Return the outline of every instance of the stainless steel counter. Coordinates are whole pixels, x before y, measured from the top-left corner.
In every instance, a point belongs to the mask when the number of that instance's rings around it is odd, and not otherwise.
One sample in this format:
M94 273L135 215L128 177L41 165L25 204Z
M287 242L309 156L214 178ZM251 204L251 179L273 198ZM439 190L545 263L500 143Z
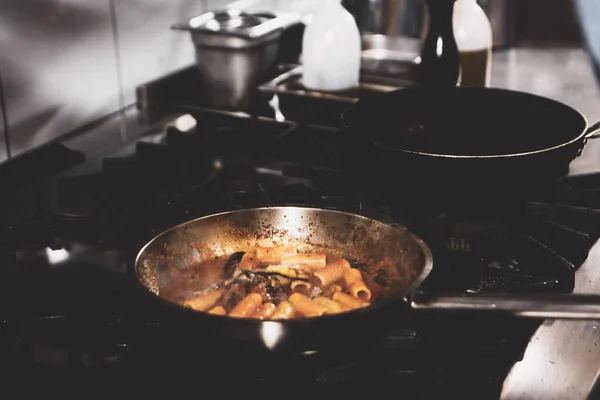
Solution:
M526 350L524 359L515 365L505 381L501 400L581 400L588 399L600 371L600 321L564 321L546 320L533 336ZM576 273L575 292L582 293L600 293L600 244L596 243L587 261Z
M546 320L531 339L523 360L515 365L505 382L501 400L579 400L588 399L600 371L600 321L562 321ZM578 109L593 123L600 121L600 93L588 57L582 49L564 48L534 49L521 48L496 53L494 57L492 86L530 92L559 100ZM592 248L588 260L576 273L575 293L600 293L600 241ZM571 164L571 174L580 174L600 171L600 141L590 141L581 157Z

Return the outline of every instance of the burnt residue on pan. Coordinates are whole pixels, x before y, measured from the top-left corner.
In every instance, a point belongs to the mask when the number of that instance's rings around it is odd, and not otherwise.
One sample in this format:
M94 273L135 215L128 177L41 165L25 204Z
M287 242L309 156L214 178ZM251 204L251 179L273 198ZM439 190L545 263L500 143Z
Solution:
M390 226L378 221L353 214L330 210L296 207L271 207L266 208L241 210L212 215L193 220L173 228L157 236L139 254L135 265L137 277L143 285L156 294L168 283L173 270L184 270L206 260L222 260L224 267L230 255L254 251L259 246L294 246L301 252L317 252L340 256L359 264L368 285L377 285L383 299L402 294L425 273L431 262L431 256L422 242L407 230ZM223 276L215 276L214 281L221 280Z

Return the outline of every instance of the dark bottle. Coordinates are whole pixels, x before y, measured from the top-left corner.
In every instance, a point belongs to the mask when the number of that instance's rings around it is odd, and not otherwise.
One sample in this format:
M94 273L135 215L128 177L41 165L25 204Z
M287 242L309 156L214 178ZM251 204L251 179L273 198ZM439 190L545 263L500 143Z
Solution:
M458 48L454 37L453 28L453 10L455 0L426 0L429 13L429 25L427 34L422 46L419 69L419 80L422 85L427 86L439 86L452 87L456 86L459 80L460 70L460 58Z

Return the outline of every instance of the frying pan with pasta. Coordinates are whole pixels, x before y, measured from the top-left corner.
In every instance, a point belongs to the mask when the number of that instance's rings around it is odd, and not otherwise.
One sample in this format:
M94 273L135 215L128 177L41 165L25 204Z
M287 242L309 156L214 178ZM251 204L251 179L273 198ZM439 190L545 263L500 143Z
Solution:
M406 229L354 214L325 209L294 207L269 207L225 212L196 219L177 226L159 235L141 249L130 271L136 285L164 317L182 324L185 330L201 336L212 345L243 346L261 351L298 354L308 354L335 349L355 349L388 333L393 320L409 309L429 309L463 311L475 310L501 312L526 317L600 319L600 296L560 295L543 295L481 294L463 295L425 294L417 290L433 268L431 249L418 237Z

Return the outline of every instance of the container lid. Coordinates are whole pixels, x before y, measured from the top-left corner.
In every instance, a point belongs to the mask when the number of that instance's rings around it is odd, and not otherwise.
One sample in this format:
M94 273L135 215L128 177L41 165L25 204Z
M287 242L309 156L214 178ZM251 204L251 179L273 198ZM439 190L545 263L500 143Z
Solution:
M172 26L173 29L184 30L208 34L217 34L236 37L251 40L261 39L268 35L301 21L300 16L295 14L285 14L277 15L269 13L248 13L233 9L210 12L192 18L188 21L176 24Z

